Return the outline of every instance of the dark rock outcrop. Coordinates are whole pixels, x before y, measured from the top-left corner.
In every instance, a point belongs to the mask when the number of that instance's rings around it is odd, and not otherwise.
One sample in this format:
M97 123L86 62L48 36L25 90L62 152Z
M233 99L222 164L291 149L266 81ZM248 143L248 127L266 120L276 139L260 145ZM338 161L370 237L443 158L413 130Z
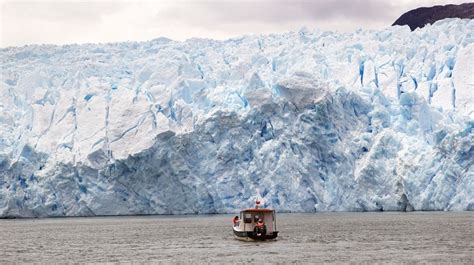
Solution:
M395 21L392 25L408 25L412 31L418 28L422 28L427 24L431 24L439 20L447 18L465 18L474 19L474 3L466 3L459 5L451 5L427 7L418 8L405 13Z

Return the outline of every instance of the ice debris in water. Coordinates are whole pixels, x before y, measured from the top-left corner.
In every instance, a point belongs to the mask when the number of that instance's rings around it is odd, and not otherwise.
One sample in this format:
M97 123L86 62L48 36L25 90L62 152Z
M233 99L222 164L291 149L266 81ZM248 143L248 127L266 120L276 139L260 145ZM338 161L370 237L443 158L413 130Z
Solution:
M285 34L241 37L222 41L195 39L179 42L163 38L142 42L53 46L37 45L1 49L0 112L0 217L149 214L226 213L253 205L255 190L259 189L265 204L283 211L474 210L474 72L474 20L447 19L411 32L408 27L391 27L381 31L359 31L349 34L306 29Z

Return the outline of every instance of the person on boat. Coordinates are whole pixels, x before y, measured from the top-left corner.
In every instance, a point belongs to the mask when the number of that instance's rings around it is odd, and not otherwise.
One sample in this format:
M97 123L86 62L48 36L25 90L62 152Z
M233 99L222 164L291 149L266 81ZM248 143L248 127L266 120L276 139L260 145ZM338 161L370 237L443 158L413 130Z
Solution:
M236 216L233 218L233 222L234 226L238 226L239 222L239 218L240 217Z
M266 227L264 223L262 218L260 218L257 223L255 227L255 231L259 236L263 234L264 236L266 233Z

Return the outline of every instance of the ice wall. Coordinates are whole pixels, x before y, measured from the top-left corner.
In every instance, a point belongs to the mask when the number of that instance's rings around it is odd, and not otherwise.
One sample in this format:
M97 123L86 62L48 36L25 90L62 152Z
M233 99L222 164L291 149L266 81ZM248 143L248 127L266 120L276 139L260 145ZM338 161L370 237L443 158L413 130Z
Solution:
M470 20L448 19L412 32L406 27L392 27L382 31L359 31L349 34L304 29L280 35L248 36L222 41L199 39L177 42L162 38L146 42L54 46L38 45L1 49L0 116L0 217L148 214L217 213L233 212L252 205L256 189L260 191L266 205L282 211L474 210L474 69L474 22Z

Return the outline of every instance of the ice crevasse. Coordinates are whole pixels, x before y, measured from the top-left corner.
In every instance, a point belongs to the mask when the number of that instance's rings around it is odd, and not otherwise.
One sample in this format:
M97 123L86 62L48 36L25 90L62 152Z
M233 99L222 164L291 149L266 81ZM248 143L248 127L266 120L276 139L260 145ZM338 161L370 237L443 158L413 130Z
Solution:
M446 19L412 32L406 27L392 27L379 31L359 30L350 34L307 29L283 34L245 36L226 40L192 39L182 42L161 38L143 42L71 45L35 45L0 49L1 70L0 93L0 217L73 216L151 214L229 213L251 206L257 189L265 204L278 210L300 212L335 211L474 210L474 20Z

